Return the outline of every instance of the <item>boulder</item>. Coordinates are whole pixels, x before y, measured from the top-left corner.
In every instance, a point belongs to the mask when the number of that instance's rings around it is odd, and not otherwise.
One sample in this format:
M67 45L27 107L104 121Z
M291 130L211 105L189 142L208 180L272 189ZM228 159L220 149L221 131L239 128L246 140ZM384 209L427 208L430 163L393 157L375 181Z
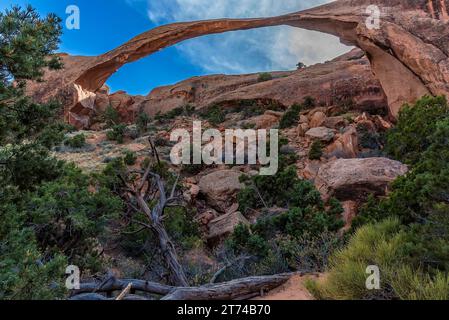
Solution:
M318 111L313 114L310 120L309 127L310 125L310 128L322 127L326 119L326 116L324 112Z
M353 127L349 127L345 132L338 137L336 141L334 141L331 145L327 146L324 153L327 158L334 158L332 157L341 158L356 158L359 150L358 143L358 139L357 130Z
M207 236L208 241L215 241L220 239L228 235L233 232L236 227L240 224L244 224L248 225L250 224L246 218L239 212L232 213L226 214L210 221L209 226L209 232Z
M279 121L279 117L278 117L274 115L265 113L265 114L257 116L251 119L250 121L255 124L255 129L269 129L274 127Z
M309 120L308 120L307 116L304 115L300 115L298 123L301 124L308 124Z
M315 180L315 184L325 200L334 197L342 201L349 200L364 200L370 194L381 196L386 194L390 183L400 176L406 174L408 170L407 166L399 162L385 158L369 158L365 159L337 159L321 166Z
M349 124L347 120L344 117L340 116L336 116L334 117L329 117L325 119L324 124L325 127L338 130L344 128Z
M204 195L208 204L218 211L223 213L235 203L237 194L244 186L239 180L239 179L243 172L232 170L219 170L202 177L199 182L199 186L201 194Z
M307 131L305 135L315 140L320 140L325 142L329 142L332 141L335 136L335 135L334 131L328 128L324 127L316 127L318 128L313 128Z

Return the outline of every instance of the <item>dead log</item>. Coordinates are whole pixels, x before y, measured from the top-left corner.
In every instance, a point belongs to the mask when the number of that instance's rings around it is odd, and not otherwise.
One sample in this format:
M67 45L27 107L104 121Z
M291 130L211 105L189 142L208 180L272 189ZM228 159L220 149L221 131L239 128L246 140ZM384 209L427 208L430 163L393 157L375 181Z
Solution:
M96 293L84 293L70 298L70 300L75 301L100 301L113 300L117 301L117 299L113 298L108 298L103 295ZM152 300L141 296L128 294L127 296L122 299L122 300L127 301L145 301Z
M174 287L161 284L155 282L143 281L145 280L125 279L122 280L114 278L112 278L103 284L99 282L84 283L80 284L80 289L74 290L73 293L75 295L86 293L101 292L107 292L120 291L124 290L127 286L131 284L133 290L145 292L154 294L163 295L167 295L175 289Z
M162 300L238 300L249 296L253 297L261 292L268 291L278 287L287 282L291 275L289 274L281 274L279 275L252 277L239 279L228 282L216 284L211 284L200 287L183 287L177 288L171 293L162 298Z
M70 300L114 300L97 293L98 292L109 292L122 290L131 284L133 290L160 295L165 295L161 300L244 300L258 296L265 292L272 290L282 285L289 280L292 274L280 274L278 275L250 277L217 284L210 284L198 287L173 287L151 282L140 280L125 280L113 279L99 288L100 283L87 283L81 284L81 288L73 291L74 295ZM136 295L129 295L123 300L148 300L148 298Z

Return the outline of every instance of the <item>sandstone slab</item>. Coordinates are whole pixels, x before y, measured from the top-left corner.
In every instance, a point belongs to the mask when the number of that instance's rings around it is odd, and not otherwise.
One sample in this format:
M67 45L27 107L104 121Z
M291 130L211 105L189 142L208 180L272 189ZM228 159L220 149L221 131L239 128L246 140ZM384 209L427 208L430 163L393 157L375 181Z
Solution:
M389 184L395 180L399 176L406 174L408 170L407 166L399 162L385 158L369 158L365 159L337 159L321 166L315 181L316 186L326 200L333 196L342 201L364 199L368 194L385 195L388 189Z

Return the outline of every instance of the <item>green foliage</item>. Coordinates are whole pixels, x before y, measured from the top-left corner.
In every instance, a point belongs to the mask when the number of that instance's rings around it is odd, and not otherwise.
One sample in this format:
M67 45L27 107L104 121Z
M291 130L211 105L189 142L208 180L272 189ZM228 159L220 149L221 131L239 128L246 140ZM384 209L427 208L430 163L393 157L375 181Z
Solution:
M63 298L65 294L64 279L64 274L66 266L68 265L65 257L59 254L51 257L43 255L40 251L34 237L33 231L29 228L23 228L20 230L15 230L6 235L2 234L0 238L0 300L19 300L46 300L58 298Z
M17 187L19 191L31 190L37 185L45 181L50 181L60 176L62 172L63 163L50 156L48 149L38 144L23 144L10 146L0 149L0 163L6 163L0 167L0 186L4 186L11 185Z
M245 253L259 258L251 263L254 269L252 274L267 270L273 270L282 266L297 270L301 268L323 268L330 252L324 255L313 244L319 243L319 239L323 240L323 235L328 234L326 245L333 244L332 249L339 242L330 240L338 238L337 233L343 226L341 219L343 208L337 200L333 199L326 205L322 200L320 194L311 182L298 179L295 166L286 167L285 163L281 163L281 167L276 176L258 176L250 177L242 176L241 180L247 187L241 190L238 195L240 211L245 213L252 209L259 209L264 206L271 207L275 206L286 208L284 212L275 214L267 214L259 218L256 223L250 226L240 225L236 228L226 244L228 248L239 254ZM302 255L308 259L309 265L298 263L295 259ZM278 263L273 264L275 256ZM302 242L302 247L295 245Z
M135 164L137 160L137 156L136 153L128 150L126 150L124 154L125 154L123 160L126 165L131 166Z
M117 216L121 208L121 201L110 194L108 190L100 187L90 190L92 181L78 169L71 166L66 166L63 176L53 181L44 183L34 192L28 195L24 208L27 213L27 223L36 226L36 236L41 247L46 248L47 252L61 252L67 255L78 266L85 266L85 256L89 254L95 254L92 239L100 235L104 230L105 224L108 220Z
M391 191L386 198L380 199L371 196L362 208L353 223L355 233L346 249L335 255L328 279L324 285L312 284L311 287L318 297L334 299L364 299L368 298L389 299L449 299L449 204L449 147L449 115L446 100L442 96L436 98L425 96L413 106L405 106L399 117L397 125L388 135L386 150L397 159L410 164L410 170L408 174L397 179L392 185ZM368 292L363 283L366 276L363 273L366 265L379 265L381 272L382 290Z
M272 80L273 78L272 74L268 73L260 73L258 77L258 82L263 82Z
M67 139L64 142L65 145L70 147L73 148L78 149L84 147L86 143L86 139L84 134L79 134Z
M148 114L144 112L140 112L136 119L136 125L140 134L144 133L146 132L148 128L148 124L149 124L151 119L150 118Z
M297 70L301 70L307 67L303 62L298 62L296 66L297 68Z
M357 124L357 133L359 142L359 146L363 149L365 148L368 149L377 150L381 149L384 143L384 137L380 134L378 132L374 131L365 125L361 124Z
M400 111L397 125L388 133L386 151L396 159L403 161L408 164L416 164L421 159L421 154L429 148L432 143L432 137L436 130L438 122L449 116L449 109L445 97L435 97L425 96L412 106L406 104Z
M120 116L117 110L110 105L108 105L102 117L104 122L105 122L107 127L110 128L115 126L119 124L120 120Z
M309 153L309 159L312 160L320 160L323 154L323 145L321 141L317 140L315 140L312 144Z
M310 96L306 96L302 104L304 109L310 109L316 106L316 102L314 98Z
M336 236L335 232L325 231L313 237L306 233L298 239L287 235L279 236L276 239L276 243L281 253L289 267L291 269L299 270L303 272L325 272L328 266L331 255L342 247L344 243L343 237Z
M387 150L399 156L399 150L407 151L399 159L414 164L407 175L399 178L393 183L389 197L378 202L378 204L371 203L362 210L358 222L364 221L375 221L388 216L398 216L402 222L407 224L420 222L442 204L447 203L449 186L449 154L447 137L449 133L449 116L444 117L447 107L444 98L433 98L425 97L416 103L416 110L411 107L407 107L400 117L396 128L388 136ZM411 128L415 129L428 136L418 138L418 136L411 132ZM425 118L424 111L428 111L431 116L426 119L432 123L422 122L421 116Z
M222 110L221 106L215 105L209 108L208 108L200 114L203 118L207 120L211 125L218 125L222 123L226 120L226 112Z
M194 218L195 212L189 208L183 207L174 207L170 208L166 208L165 211L166 220L164 221L164 225L171 239L183 249L181 250L189 250L197 247L202 245L201 234L200 236L199 226L197 222Z
M186 105L184 106L178 107L164 114L160 113L160 112L155 116L155 120L162 122L169 120L175 119L177 117L184 116L188 117L193 115L195 111L195 107L194 107L190 105Z
M127 127L125 124L121 124L117 125L114 125L107 133L107 138L110 140L115 141L120 144L121 144L124 142L124 138Z
M409 242L410 234L403 230L398 220L390 219L375 225L367 225L359 229L349 242L347 248L336 253L331 259L331 267L325 282L321 284L316 283L310 287L314 292L316 297L323 299L437 299L449 299L449 276L437 271L434 276L424 273L420 268L411 268L409 262L412 257ZM368 290L365 285L366 279L366 268L371 265L378 265L380 272L381 290Z
M59 145L64 141L65 134L69 132L73 131L72 126L59 122L54 123L56 124L50 124L44 127L36 138L36 142L41 145L49 149Z
M280 129L284 129L289 128L297 124L302 107L303 109L302 105L296 104L294 104L285 112L280 121L280 126L279 124Z

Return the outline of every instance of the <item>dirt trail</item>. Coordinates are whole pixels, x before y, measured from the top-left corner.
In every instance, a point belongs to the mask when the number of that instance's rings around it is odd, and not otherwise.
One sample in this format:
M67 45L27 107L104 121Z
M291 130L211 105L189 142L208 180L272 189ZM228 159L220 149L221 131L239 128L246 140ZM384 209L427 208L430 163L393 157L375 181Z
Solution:
M314 300L314 298L308 291L305 287L304 282L307 278L318 279L322 276L309 276L293 275L291 279L281 286L269 292L263 297L258 297L253 300Z

